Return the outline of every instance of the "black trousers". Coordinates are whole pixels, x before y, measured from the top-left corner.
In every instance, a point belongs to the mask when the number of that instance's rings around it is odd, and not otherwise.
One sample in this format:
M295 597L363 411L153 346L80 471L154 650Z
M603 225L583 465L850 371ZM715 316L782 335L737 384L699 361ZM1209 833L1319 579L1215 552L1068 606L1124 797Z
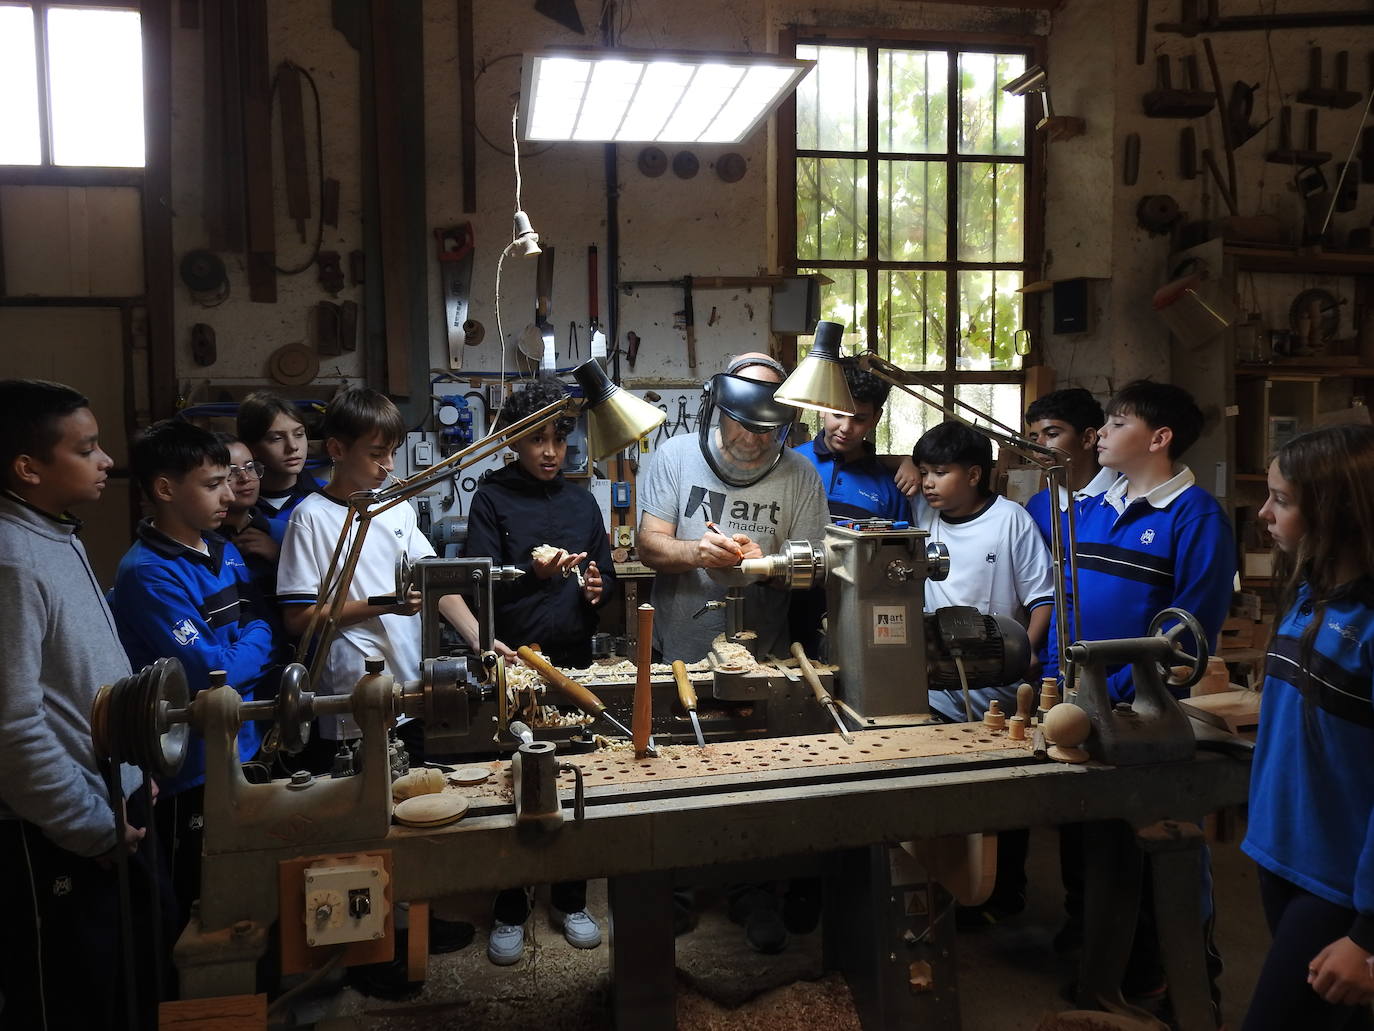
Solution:
M493 911L494 921L514 925L524 924L530 914L529 896L526 888L513 888L500 891L496 898ZM586 908L586 880L558 882L551 886L550 901L551 906L566 914L578 912Z
M117 869L74 854L53 844L36 826L19 820L0 820L0 902L6 922L0 941L0 1028L27 1031L79 1029L83 1031L130 1031L126 1013ZM134 946L133 961L138 1005L134 1029L156 1028L156 975L160 972L170 992L170 951L176 932L166 872L153 848L141 848L128 859ZM163 904L162 954L154 956L154 897ZM144 821L131 802L130 823L142 827Z
M1323 1001L1307 983L1307 966L1323 948L1347 934L1357 913L1318 897L1261 867L1258 871L1261 899L1272 940L1248 1009L1243 1031L1263 1031L1300 1028L1308 1031L1364 1031L1374 1027L1369 1006L1334 1006Z

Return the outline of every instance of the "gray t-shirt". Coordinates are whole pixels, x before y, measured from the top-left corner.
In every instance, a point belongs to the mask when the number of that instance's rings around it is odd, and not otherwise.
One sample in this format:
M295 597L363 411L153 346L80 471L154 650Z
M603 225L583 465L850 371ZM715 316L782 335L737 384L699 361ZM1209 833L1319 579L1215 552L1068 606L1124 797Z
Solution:
M727 535L742 533L757 542L765 555L779 552L785 540L822 541L828 519L824 489L812 463L788 449L775 469L749 488L730 487L716 477L702 456L696 434L669 438L652 456L638 486L640 510L673 524L678 539L698 539L707 531L706 521L712 521ZM712 640L725 631L725 612L719 608L691 618L709 600L724 599L725 589L700 568L681 573L658 573L651 598L655 608L654 643L666 660L696 661L708 654ZM777 590L758 585L747 588L746 622L759 635L759 654L787 655L788 596Z

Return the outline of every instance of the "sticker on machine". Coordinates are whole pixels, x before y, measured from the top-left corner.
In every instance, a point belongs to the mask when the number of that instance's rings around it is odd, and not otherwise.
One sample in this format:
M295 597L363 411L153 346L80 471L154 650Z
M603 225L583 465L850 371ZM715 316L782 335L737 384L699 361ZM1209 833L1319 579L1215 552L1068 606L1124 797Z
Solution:
M907 606L901 605L884 606L875 604L871 609L872 644L877 645L904 645L908 643L907 624Z

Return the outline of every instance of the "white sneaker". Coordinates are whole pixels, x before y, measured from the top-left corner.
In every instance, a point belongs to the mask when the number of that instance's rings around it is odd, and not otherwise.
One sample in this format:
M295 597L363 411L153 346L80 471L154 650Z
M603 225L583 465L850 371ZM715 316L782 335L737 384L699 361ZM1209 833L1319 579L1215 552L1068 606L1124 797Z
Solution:
M585 909L574 913L566 914L551 906L550 911L551 922L555 928L561 930L568 943L578 949L592 949L598 947L601 942L601 932L598 924Z
M494 964L501 966L514 965L522 959L524 950L524 926L496 922L489 936L487 948L488 959Z

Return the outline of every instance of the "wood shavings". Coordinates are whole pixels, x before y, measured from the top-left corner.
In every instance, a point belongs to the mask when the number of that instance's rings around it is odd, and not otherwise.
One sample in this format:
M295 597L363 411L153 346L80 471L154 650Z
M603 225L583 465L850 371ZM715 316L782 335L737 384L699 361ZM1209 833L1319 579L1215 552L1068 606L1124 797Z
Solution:
M534 560L541 563L547 563L560 562L566 559L571 553L564 549L545 544L534 547L531 551L531 555ZM579 586L585 588L585 578L579 565L562 570L562 574L565 579L572 573L576 575Z
M816 981L799 981L767 992L735 1009L728 1009L687 987L679 988L676 1000L677 1027L685 1031L790 1031L795 1028L824 1027L831 1031L860 1031L861 1026L850 990L840 973L831 973Z

